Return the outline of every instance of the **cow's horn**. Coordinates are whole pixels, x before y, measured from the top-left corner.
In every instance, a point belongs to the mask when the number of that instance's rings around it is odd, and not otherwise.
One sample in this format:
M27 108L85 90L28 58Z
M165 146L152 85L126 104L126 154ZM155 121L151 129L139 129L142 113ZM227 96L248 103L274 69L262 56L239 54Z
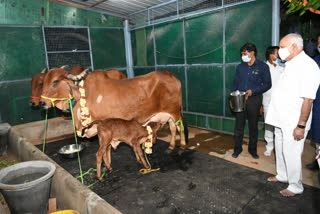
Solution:
M66 79L74 80L74 81L83 79L87 74L90 68L88 68L86 69L79 74L77 75L68 74L66 77L68 78Z
M46 72L46 68L45 68L40 72L44 74Z
M67 66L68 65L64 65L59 68L64 69L67 67Z

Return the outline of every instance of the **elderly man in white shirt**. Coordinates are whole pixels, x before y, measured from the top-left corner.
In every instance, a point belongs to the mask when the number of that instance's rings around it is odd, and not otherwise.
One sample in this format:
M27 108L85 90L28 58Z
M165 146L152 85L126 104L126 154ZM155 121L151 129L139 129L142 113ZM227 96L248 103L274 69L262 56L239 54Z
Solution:
M263 105L264 117L265 119L268 111L272 93L272 89L274 88L277 83L281 73L283 72L284 67L280 66L280 62L278 54L279 47L277 46L271 46L266 49L266 58L267 62L266 63L269 67L270 72L272 81L272 88L271 88L263 94ZM264 137L267 143L266 146L266 150L264 153L265 156L270 156L274 148L274 129L273 125L265 124L265 133Z
M301 158L304 146L305 139L310 128L312 103L316 96L317 89L320 83L320 71L317 65L303 50L303 38L298 34L287 34L280 42L279 54L280 58L287 61L284 72L281 75L273 91L266 120L265 123L275 126L275 137L276 167L277 175L274 177L269 177L267 181L274 182L284 182L289 184L287 188L280 191L281 195L289 197L302 193L304 189L302 183L302 169Z

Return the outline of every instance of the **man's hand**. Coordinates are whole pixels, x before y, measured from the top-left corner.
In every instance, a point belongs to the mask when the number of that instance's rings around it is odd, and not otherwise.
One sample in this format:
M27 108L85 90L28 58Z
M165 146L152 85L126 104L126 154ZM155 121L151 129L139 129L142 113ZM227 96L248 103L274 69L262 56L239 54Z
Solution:
M246 98L245 96L246 100L247 100L249 96L252 96L252 92L250 88L249 90L246 91Z
M297 140L298 141L304 138L305 131L306 130L298 127L296 127L293 132L294 141L295 140Z
M231 109L233 108L231 100L229 100L229 104Z
M264 111L263 106L261 106L260 111L260 115L262 115Z

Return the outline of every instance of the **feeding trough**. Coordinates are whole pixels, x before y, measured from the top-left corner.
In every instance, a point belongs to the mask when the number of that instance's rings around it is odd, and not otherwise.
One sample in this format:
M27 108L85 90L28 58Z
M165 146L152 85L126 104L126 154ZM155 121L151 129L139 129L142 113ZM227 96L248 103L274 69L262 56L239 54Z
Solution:
M85 148L86 147L82 144L70 144L72 145L67 145L60 148L58 152L62 157L69 158L73 158L77 157L77 153L79 152L79 153L83 151Z
M51 180L56 168L55 165L47 161L27 161L10 166L1 170L0 173L0 190L4 197L12 214L28 213L32 213L43 214L47 212L48 202L50 190Z

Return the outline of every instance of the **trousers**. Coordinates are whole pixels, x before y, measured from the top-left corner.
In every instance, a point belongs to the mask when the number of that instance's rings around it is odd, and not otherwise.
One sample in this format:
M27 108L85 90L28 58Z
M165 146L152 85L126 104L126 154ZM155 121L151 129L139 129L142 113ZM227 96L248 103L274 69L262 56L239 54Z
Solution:
M276 170L277 174L276 177L280 182L284 182L289 184L287 189L296 194L302 193L304 189L302 183L302 166L301 159L304 146L304 142L307 135L307 131L305 131L304 138L298 141L294 139L293 134L293 130L287 130L283 128L275 127L275 143L276 165Z
M249 96L246 102L246 110L242 112L239 112L235 113L235 131L234 129L235 137L234 152L237 153L241 153L242 151L242 146L246 119L248 119L249 133L249 143L248 150L250 154L257 154L257 150L258 130L258 123L260 108L262 104L262 95L258 95L254 96Z
M265 133L264 137L266 142L267 142L266 146L266 150L268 151L272 151L274 148L274 126L267 124L265 124ZM264 106L264 117L265 119L268 111L268 106Z

